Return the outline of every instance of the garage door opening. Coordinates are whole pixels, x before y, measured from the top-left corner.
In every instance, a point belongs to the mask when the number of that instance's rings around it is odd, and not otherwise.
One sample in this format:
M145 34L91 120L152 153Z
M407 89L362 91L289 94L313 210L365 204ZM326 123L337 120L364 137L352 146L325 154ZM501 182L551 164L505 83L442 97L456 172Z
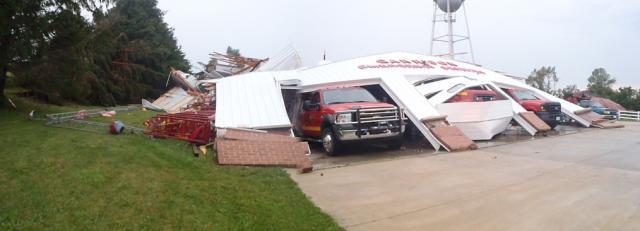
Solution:
M329 87L311 91L304 91L297 89L282 89L286 109L293 126L294 132L297 136L309 141L312 149L312 157L315 165L333 166L343 164L387 158L392 158L423 153L434 153L434 148L404 115L404 110L385 91L380 85L363 85L365 86Z

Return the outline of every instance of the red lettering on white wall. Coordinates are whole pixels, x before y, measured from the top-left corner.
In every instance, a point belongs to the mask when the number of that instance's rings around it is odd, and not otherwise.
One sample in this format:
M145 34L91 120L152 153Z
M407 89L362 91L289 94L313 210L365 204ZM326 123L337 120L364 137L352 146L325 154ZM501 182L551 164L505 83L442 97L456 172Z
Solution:
M452 62L441 61L425 60L414 60L400 59L396 60L392 59L378 59L375 64L369 65L359 65L358 68L363 70L366 69L385 69L394 68L417 69L432 69L437 67L444 70L451 71L468 72L482 75L486 74L482 71L471 68L466 68L460 67L456 64Z

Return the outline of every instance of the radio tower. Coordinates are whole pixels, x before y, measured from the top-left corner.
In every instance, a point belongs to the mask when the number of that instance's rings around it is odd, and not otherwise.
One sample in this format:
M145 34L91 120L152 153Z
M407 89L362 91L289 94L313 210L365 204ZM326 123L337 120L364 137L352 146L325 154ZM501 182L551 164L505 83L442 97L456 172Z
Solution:
M445 57L452 59L455 59L457 55L469 54L471 58L472 63L475 63L475 57L474 57L470 34L468 20L464 4L465 0L434 0L434 10L433 15L432 36L430 48L430 55ZM463 11L466 30L466 34L454 34L453 26L456 21L456 13L461 7ZM448 44L448 53L444 54L433 54L434 50L434 46L436 42ZM469 52L460 52L456 53L455 48L455 43L468 41L469 48ZM436 35L436 29L437 23L443 23L447 25L447 33L443 35Z

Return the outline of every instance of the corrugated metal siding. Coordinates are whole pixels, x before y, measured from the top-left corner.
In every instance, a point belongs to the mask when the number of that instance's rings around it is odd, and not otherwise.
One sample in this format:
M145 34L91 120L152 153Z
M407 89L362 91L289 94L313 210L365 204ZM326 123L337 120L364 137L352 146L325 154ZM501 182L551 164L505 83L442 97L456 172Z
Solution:
M196 100L194 96L188 94L186 91L179 87L175 87L170 90L154 101L152 104L157 107L170 113L179 112L181 108L185 107L194 100Z
M253 73L239 76L235 76L222 79L217 83L216 104L216 127L229 127L250 128L257 129L268 128L291 127L291 123L287 115L279 85L275 81L271 73Z

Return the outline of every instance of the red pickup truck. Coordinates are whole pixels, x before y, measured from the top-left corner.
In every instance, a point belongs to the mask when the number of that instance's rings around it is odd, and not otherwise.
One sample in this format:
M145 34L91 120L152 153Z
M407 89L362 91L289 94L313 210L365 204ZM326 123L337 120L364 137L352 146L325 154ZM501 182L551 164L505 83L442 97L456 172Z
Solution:
M515 100L525 109L529 111L533 112L552 128L552 129L556 127L561 120L563 115L561 111L561 104L558 102L554 102L540 99L528 90L512 89L503 88L502 90L508 94Z
M404 128L403 121L403 115L397 107L388 103L380 102L366 89L359 87L349 87L345 88L335 88L323 89L303 94L299 124L296 129L298 135L308 139L321 142L324 150L330 155L338 153L344 144L361 141L376 142L383 142L393 149L399 149L402 144L402 136Z

